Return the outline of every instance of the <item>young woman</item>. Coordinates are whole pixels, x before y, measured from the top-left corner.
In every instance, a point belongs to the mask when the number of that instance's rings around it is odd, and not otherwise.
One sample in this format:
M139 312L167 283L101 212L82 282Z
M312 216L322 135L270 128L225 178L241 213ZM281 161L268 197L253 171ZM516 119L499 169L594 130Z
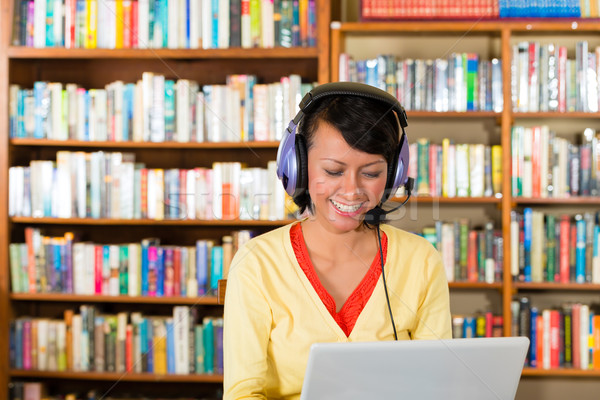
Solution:
M333 83L318 87L301 102L301 113L290 126L296 147L297 169L293 178L282 173L284 185L301 209L308 211L309 217L255 238L237 252L230 269L225 302L224 345L224 399L299 399L310 347L315 342L336 342L452 338L448 287L440 255L425 239L385 224L378 228L367 222L366 214L389 196L398 162L403 111L395 99L383 91L359 84ZM277 163L284 163L281 147ZM407 154L400 164L407 165ZM298 133L293 131L299 119Z

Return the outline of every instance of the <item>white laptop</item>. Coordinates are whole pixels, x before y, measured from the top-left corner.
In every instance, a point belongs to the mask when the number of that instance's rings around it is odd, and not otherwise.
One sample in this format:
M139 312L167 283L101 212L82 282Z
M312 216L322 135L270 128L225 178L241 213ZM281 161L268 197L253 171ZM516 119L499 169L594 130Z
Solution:
M505 338L481 338L467 339L338 343L316 343L311 348L301 395L301 400L361 400L370 399L383 400L390 399L431 400L435 399L454 400L514 400L530 340L525 337L509 337Z

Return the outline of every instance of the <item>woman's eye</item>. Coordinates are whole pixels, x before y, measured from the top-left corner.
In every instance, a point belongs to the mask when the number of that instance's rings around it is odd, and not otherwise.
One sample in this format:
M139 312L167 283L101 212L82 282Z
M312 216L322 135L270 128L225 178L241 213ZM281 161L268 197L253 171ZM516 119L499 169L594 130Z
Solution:
M330 176L341 176L342 174L342 172L340 171L335 171L324 169L325 173Z
M372 179L378 178L381 174L381 172L366 172L365 171L364 176L368 178L374 178Z

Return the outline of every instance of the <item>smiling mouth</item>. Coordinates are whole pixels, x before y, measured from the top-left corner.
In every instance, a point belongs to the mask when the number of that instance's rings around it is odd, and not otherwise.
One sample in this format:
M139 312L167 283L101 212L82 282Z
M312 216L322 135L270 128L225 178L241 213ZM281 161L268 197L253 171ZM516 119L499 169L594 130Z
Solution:
M364 203L360 203L353 205L347 205L337 202L334 200L330 200L334 207L341 212L346 213L353 213L357 211L362 207Z

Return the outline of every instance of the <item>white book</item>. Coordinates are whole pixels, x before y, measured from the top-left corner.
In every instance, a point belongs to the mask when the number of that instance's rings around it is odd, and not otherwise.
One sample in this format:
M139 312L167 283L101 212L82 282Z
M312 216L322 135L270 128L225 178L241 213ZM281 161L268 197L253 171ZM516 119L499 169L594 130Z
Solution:
M179 25L185 25L185 20L179 20L179 14L180 0L172 0L167 2L168 27L167 28L167 38L168 48L175 49L179 47Z
M121 219L132 219L134 216L134 172L135 166L133 161L126 161L121 164L119 180L120 187L119 194L120 196L119 201L120 205L119 212Z
M589 316L590 314L589 305L586 304L582 304L580 310L580 349L573 349L573 351L580 351L580 367L583 371L589 369Z
M227 86L227 94L228 98L227 103L227 125L228 141L235 142L242 141L241 120L241 107L240 92L229 86Z
M521 176L522 182L522 196L527 198L532 197L532 148L533 144L532 140L532 129L527 127L522 130L523 135L522 146L523 151L522 164L522 172Z
M152 104L150 118L150 141L155 142L165 142L165 121L164 117L165 113L165 79L163 75L153 75Z
M133 110L132 133L132 141L137 142L142 142L144 139L144 86L142 80L138 80L135 87L134 93Z
M119 266L119 245L109 245L109 265L108 288L108 295L115 296L119 296L119 273L120 275Z
M510 233L510 239L511 249L519 249L519 224L516 218L516 212L511 212ZM511 273L512 277L518 277L520 268L519 267L519 251L511 251L511 261L510 259Z
M78 242L73 244L73 257L72 261L73 265L73 288L74 294L86 294L85 285L85 248L86 244L82 242Z
M9 167L9 205L8 212L9 216L28 216L23 213L23 209L25 188L24 178L25 174L25 167Z
M481 197L484 195L485 179L484 168L485 170L485 146L482 144L473 144L469 146L470 168L470 180L469 184L470 188L470 197Z
M230 16L229 12L230 8L230 0L219 0L218 7L219 7L218 16L218 48L224 49L229 48L230 36Z
M75 139L81 141L90 140L86 132L86 120L85 116L87 112L86 97L86 90L82 88L78 88L76 92L77 121L76 130L76 134ZM89 133L89 126L88 131Z
M597 71L598 65L597 65L600 60L596 60L596 54L592 52L588 54L587 64L584 67L586 72L587 86L587 111L592 112L598 112L598 103L599 99L598 94L598 82Z
M150 72L144 72L142 75L142 87L143 85L142 100L143 109L142 118L142 139L141 141L145 142L150 141L151 135L151 127L150 123L153 112L153 102L154 98L153 91L154 90L153 79L154 74Z
M156 170L149 167L147 177L147 213L148 219L156 219L157 213L157 204L156 200L157 194L158 189L156 181Z
M87 218L87 184L90 178L86 175L87 169L86 165L89 161L90 155L89 153L81 152L72 153L72 165L74 165L74 171L70 172L75 174L75 187L72 189L76 192L75 199L75 215L79 218Z
M455 251L455 240L454 229L453 224L449 223L443 223L442 226L442 248L441 250L444 268L446 273L447 280L452 283L455 279L454 273Z
M80 314L74 314L72 317L72 325L71 329L72 335L72 367L73 371L82 371L82 363L81 365L82 357L82 318Z
M206 125L205 116L205 99L203 91L199 91L193 95L197 96L196 97L196 123L194 137L193 135L192 139L197 142L203 142L207 141L207 137L205 129L205 123Z
M539 56L539 42L531 42L528 47L533 47L534 56L532 60L530 56L528 59L529 63L527 72L528 80L528 111L533 112L537 112L539 109L539 75L540 71L539 64L540 61ZM531 52L528 53L531 55Z
M179 23L177 24L178 28L178 48L190 48L189 42L190 38L188 35L188 29L191 29L190 22L190 14L189 16L186 4L187 0L178 0L178 16L177 16ZM195 1L190 1L190 13L191 11L192 3L195 3Z
M46 335L47 333L46 355L47 359L46 364L46 369L50 371L58 371L58 359L56 343L57 336L56 325L56 320L48 320L47 324L47 328Z
M96 119L96 130L94 139L93 140L90 134L90 140L104 141L108 141L108 122L107 117L108 104L107 93L105 89L96 89L95 113Z
M190 142L190 122L191 118L190 113L190 81L185 79L179 79L176 83L176 141L185 143Z
M456 165L456 185L457 197L467 197L470 195L469 186L470 175L469 154L469 144L457 144L455 147L456 151L456 155L455 159Z
M189 17L190 25L190 44L188 48L195 49L201 48L202 32L202 25L201 2L197 0L195 1L190 1L190 13Z
M156 190L155 192L156 212L155 219L160 220L164 220L164 210L165 206L164 199L164 169L155 169L154 179L155 179Z
M271 85L272 103L274 107L273 114L273 118L271 118L273 126L273 129L271 133L273 140L279 141L283 138L283 133L289 121L285 119L284 110L284 104L283 85L280 83L275 83Z
M242 13L241 18L241 48L252 48L252 42L251 23L250 12L246 13ZM242 6L242 10L246 9L249 10L250 8L249 4L250 0L241 0Z
M149 0L138 0L138 47L142 49L150 47L149 44Z
M269 185L272 195L270 199L269 206L269 220L283 220L286 214L285 209L285 190L280 183L276 173L277 166L276 165L276 161L269 161L268 163Z
M222 219L222 198L223 194L222 190L223 164L225 164L220 162L216 162L212 164L212 191L211 189L212 197L212 214L211 219L220 220Z
M106 25L102 26L98 25L99 31L105 30L106 34L106 44L108 49L116 49L117 25L116 21L117 15L117 11L116 0L109 0L107 3L107 16Z
M35 48L44 48L46 45L46 0L34 0L34 18L33 25L34 29L33 34L33 42Z
M112 83L114 108L114 132L112 132L112 137L114 141L123 141L123 114L124 92L124 82L119 80Z
M74 19L75 15L72 11L75 8L76 0L65 0L65 9L64 30L65 34L64 41L64 47L68 49L74 47L73 38L70 33L75 23Z
M187 297L194 297L198 296L198 283L196 277L196 249L193 247L188 247L187 250L187 282L186 293Z
M541 178L540 187L540 194L542 198L547 198L549 193L548 192L548 185L552 182L548 182L550 149L550 133L548 125L542 125L540 129L540 143L541 147L540 152L540 180Z
M130 317L133 328L133 346L132 353L134 362L133 365L133 371L136 373L142 373L142 361L141 363L142 356L141 333L141 326L143 323L143 318L141 312L132 312Z
M212 6L212 0L201 0L201 26L202 48L205 49L212 49L212 33L213 35L212 18L213 13Z
M529 111L529 81L528 77L529 65L529 42L520 42L517 46L517 56L516 77L517 85L516 89L517 91L516 98L517 102L516 107L517 111L521 112L525 112Z
M47 84L48 91L50 95L50 115L47 134L47 139L64 140L64 136L61 132L62 101L62 83L51 82Z
M141 258L141 247L139 243L130 243L128 246L127 275L128 273L128 296L140 296Z
M275 40L274 37L274 19L273 0L262 0L260 5L261 15L261 47L266 48L273 48Z
M551 367L550 359L551 347L551 325L550 321L551 317L550 310L545 308L542 312L543 329L542 346L543 365L542 366L543 369L550 369Z
M97 0L97 42L97 48L102 48L106 49L111 48L110 43L110 38L108 30L111 23L111 19L114 20L115 18L115 14L112 14L111 11L117 12L113 8L109 3L113 3L114 5L114 0Z
M72 212L72 203L71 199L72 197L71 176L70 166L72 153L68 151L58 151L56 155L57 162L56 175L56 180L58 187L58 194L60 199L57 205L57 214L59 218L71 218Z
M196 187L196 169L190 169L185 171L186 176L185 199L186 199L185 206L185 219L196 219L196 207L195 205L196 195L195 191Z
M599 249L600 243L600 229L595 229L594 234L595 235L594 242L595 243L593 259L592 260L592 283L596 284L600 283L600 247Z
M185 306L175 306L173 309L173 314L175 353L175 373L180 374L189 374L189 327L190 321L189 312L189 307Z
M37 351L38 355L37 364L37 369L43 371L48 370L48 354L47 350L48 344L48 326L49 320L41 318L37 320L37 338L33 339L37 341Z

